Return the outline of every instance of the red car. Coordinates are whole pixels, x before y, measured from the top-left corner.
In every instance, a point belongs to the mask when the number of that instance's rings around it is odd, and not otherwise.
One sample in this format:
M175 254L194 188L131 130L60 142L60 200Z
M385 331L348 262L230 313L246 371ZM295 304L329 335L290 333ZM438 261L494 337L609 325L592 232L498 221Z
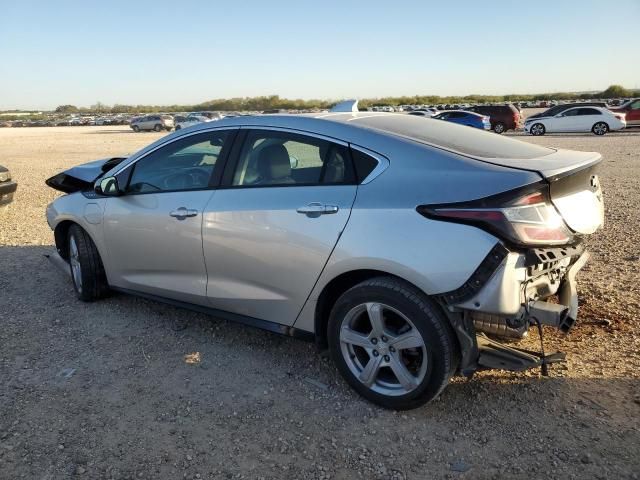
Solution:
M519 110L512 104L501 105L480 105L468 108L466 110L490 117L491 129L496 133L500 134L508 130L514 130L520 127L521 116Z
M609 108L612 112L625 114L625 118L627 123L627 127L636 126L640 126L640 98L635 98L620 106L616 108Z

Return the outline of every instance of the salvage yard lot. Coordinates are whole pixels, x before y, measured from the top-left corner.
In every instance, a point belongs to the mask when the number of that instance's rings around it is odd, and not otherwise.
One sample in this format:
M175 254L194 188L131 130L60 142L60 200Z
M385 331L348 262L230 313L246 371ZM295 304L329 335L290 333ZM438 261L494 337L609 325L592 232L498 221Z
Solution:
M535 138L516 133L508 136L552 147L601 152L604 157L600 173L606 204L605 229L588 239L592 258L580 275L581 314L577 327L565 338L548 329L544 349L567 351L567 364L552 366L546 379L536 371L520 374L484 371L469 381L458 377L435 403L407 413L387 412L365 402L342 381L334 367L311 344L129 296L116 295L95 304L77 302L70 283L43 256L52 250L53 237L45 221L44 208L58 194L44 185L44 179L68 167L94 159L131 153L163 135L154 133L133 133L125 127L0 128L0 163L8 167L20 185L14 203L0 213L0 479L28 478L53 479L81 476L88 478L413 478L637 478L640 466L640 155L640 129L597 137L591 134L553 135ZM532 350L540 347L533 329L524 345Z

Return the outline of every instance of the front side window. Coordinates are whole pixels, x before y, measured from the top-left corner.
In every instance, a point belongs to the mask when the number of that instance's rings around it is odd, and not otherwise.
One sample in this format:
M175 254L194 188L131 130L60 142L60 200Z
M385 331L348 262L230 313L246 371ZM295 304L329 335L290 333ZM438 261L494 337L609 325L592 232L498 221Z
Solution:
M126 193L147 193L169 191L179 191L203 189L207 188L224 145L229 135L229 131L218 131L194 135L177 140L149 154L134 164L128 188Z
M259 131L252 131L247 136L232 179L232 186L276 186L299 185L340 184L354 182L353 168L347 147L324 140L302 135L281 132Z
M637 100L630 104L629 110L636 110L640 109L640 100Z
M562 115L566 117L574 116L578 115L578 113L580 109L572 109L567 111Z

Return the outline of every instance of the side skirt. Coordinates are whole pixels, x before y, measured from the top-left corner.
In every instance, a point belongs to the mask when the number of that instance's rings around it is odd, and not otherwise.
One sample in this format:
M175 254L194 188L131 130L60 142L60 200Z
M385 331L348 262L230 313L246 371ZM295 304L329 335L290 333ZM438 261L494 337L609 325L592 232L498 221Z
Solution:
M197 312L206 314L211 316L265 330L282 335L289 336L311 342L315 341L315 334L303 330L273 322L233 313L209 307L193 304L133 290L117 287L110 287L112 290L131 295L136 296Z

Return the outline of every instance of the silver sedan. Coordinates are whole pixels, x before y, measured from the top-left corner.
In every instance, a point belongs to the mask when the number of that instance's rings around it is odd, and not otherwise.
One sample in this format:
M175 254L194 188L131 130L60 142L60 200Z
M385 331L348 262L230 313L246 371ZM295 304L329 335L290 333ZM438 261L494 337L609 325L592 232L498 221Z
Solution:
M66 264L78 299L91 302L115 291L139 295L280 333L314 340L320 349L328 349L343 378L365 398L389 409L414 408L436 397L455 373L470 376L478 369L497 368L518 371L562 360L559 355L544 355L500 344L494 336L522 337L533 323L551 325L567 332L577 319L576 274L589 257L580 239L601 227L603 220L602 193L595 170L602 157L596 153L559 151L444 122L405 115L348 112L318 115L272 115L230 118L186 128L165 137L129 157L98 160L58 174L46 182L66 194L48 205L47 218L55 237L59 264Z

